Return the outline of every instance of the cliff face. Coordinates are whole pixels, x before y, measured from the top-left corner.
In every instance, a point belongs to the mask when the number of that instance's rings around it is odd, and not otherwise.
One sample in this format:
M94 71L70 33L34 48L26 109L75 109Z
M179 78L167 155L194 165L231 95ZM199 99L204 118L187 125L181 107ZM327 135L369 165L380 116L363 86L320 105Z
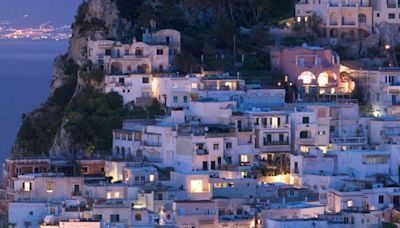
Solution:
M73 32L70 40L67 54L57 57L54 62L53 77L50 88L50 97L45 103L23 118L23 123L19 132L10 157L33 156L69 156L74 152L81 150L80 145L75 145L65 127L68 120L67 116L71 109L71 103L84 87L90 84L79 76L80 72L79 68L83 66L86 62L86 47L88 39L98 40L97 39L117 38L117 33L119 25L118 11L114 0L89 0L82 3L78 10L75 22L72 26Z
M14 147L11 156L65 156L70 157L97 152L104 154L110 153L112 142L111 129L120 127L123 118L129 118L133 115L143 115L144 109L139 114L123 109L122 98L115 93L105 94L100 92L102 76L87 60L86 52L88 40L113 39L128 42L135 36L140 38L143 28L148 28L154 19L157 23L157 28L168 28L180 30L182 34L183 51L176 59L175 68L182 73L187 69L196 69L199 65L200 54L207 53L215 57L215 50L231 51L234 36L241 26L250 27L274 17L280 18L285 16L282 12L290 14L293 7L292 0L245 1L239 0L86 0L80 5L75 20L67 54L56 58L54 65L54 73L50 91L50 97L45 103L31 113L25 116ZM257 50L260 57L264 49L262 42L253 42L247 37L238 37L245 48L238 47L238 52L248 50L253 53ZM251 63L256 67L265 67L265 60L255 59ZM260 39L253 39L264 41L262 32L255 35Z

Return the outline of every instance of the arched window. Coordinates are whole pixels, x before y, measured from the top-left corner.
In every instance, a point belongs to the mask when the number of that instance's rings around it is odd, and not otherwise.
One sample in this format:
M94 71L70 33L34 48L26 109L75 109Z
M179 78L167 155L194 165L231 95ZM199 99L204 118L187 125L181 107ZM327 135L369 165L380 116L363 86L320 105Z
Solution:
M358 19L359 23L366 23L367 22L367 18L365 14L359 14Z
M135 221L141 221L142 219L142 218L141 214L137 213L139 214L135 214Z
M308 138L308 131L301 131L300 133L300 137L301 139L305 139Z
M308 71L304 72L298 77L298 80L300 80L304 83L302 84L311 84L313 79L314 81L316 78L314 74Z
M118 154L120 153L120 149L117 145L115 148L115 153Z

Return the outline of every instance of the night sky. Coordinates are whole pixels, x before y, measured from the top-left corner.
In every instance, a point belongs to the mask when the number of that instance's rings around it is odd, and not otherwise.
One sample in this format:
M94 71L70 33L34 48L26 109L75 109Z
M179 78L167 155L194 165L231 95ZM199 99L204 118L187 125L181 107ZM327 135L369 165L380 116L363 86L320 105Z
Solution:
M9 21L12 26L17 27L30 27L37 26L43 23L50 21L50 24L57 26L62 25L71 24L73 20L78 7L82 0L0 0L0 21L5 20Z

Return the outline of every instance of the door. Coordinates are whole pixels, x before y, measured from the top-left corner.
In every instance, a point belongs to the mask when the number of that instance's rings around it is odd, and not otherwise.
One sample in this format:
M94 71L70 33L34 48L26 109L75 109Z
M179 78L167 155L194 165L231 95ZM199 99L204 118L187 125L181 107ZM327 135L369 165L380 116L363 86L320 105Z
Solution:
M207 161L203 161L203 170L206 171L208 170L208 162Z

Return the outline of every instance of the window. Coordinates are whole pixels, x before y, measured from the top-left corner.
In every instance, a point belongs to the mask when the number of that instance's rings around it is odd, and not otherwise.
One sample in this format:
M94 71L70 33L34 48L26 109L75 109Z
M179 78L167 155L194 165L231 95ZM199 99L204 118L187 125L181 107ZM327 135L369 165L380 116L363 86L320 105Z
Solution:
M50 213L51 215L55 215L56 213L56 208L51 207L50 209Z
M184 103L188 103L188 96L183 96L183 101Z
M196 83L192 83L191 86L192 89L197 89L198 88L198 84Z
M101 167L100 170L101 173L104 173L105 172L105 168L103 167Z
M164 53L163 49L157 49L157 55L163 55Z
M248 163L249 161L248 156L246 155L240 155L240 159L241 163Z
M143 55L143 51L140 49L136 49L135 51L135 55L138 56L142 56Z
M198 193L203 192L203 184L202 180L191 180L190 183L190 192L194 193Z
M378 13L375 15L379 18L380 17L380 13Z
M111 192L107 192L107 199L111 199L112 197L112 193Z
M232 147L232 143L231 142L227 142L226 145L226 149L231 149Z
M305 139L308 138L308 132L306 131L301 131L300 133L300 137L301 139Z
M135 221L141 221L142 219L142 218L141 214L137 213L136 215L135 213Z
M350 200L348 202L347 200L347 205L349 208L353 207L353 202L354 201Z
M142 80L143 85L144 84L148 84L149 82L149 78L147 77L143 77Z
M270 120L270 123L272 128L277 128L281 126L279 126L280 124L280 118L276 117L272 117Z
M325 135L325 131L318 131L318 135Z
M365 14L360 14L358 17L359 23L366 23L366 21L367 19Z
M119 192L115 192L114 195L115 198L119 198L120 197L120 193Z
M178 97L177 96L173 96L173 103L178 103Z
M94 220L97 221L101 221L102 219L102 215L100 214L95 214L94 216Z
M379 195L379 199L377 200L379 200L379 204L383 204L384 202L384 196L383 195Z
M215 161L211 161L211 165L210 166L211 170L215 170L216 168L216 162Z
M149 177L149 181L152 182L153 182L155 178L154 174L150 174Z
M87 174L88 172L88 167L82 167L82 169L81 170L83 174Z
M118 223L120 219L119 216L119 214L114 214L110 215L110 222L113 223Z
M17 169L16 167L16 174L21 174L22 172L22 168L18 167Z
M214 183L214 188L222 188L222 183Z
M47 183L47 191L48 193L52 193L54 190L54 188L53 183Z
M279 142L284 142L284 134L279 134Z
M24 182L22 186L23 190L23 191L28 192L32 190L32 186L31 182Z
M39 167L35 167L34 169L34 173L39 173Z
M305 124L309 124L309 117L303 117L302 119L302 123Z
M214 144L213 147L214 150L219 150L219 144Z
M388 18L391 19L395 19L395 14L392 14L392 13L388 15Z

